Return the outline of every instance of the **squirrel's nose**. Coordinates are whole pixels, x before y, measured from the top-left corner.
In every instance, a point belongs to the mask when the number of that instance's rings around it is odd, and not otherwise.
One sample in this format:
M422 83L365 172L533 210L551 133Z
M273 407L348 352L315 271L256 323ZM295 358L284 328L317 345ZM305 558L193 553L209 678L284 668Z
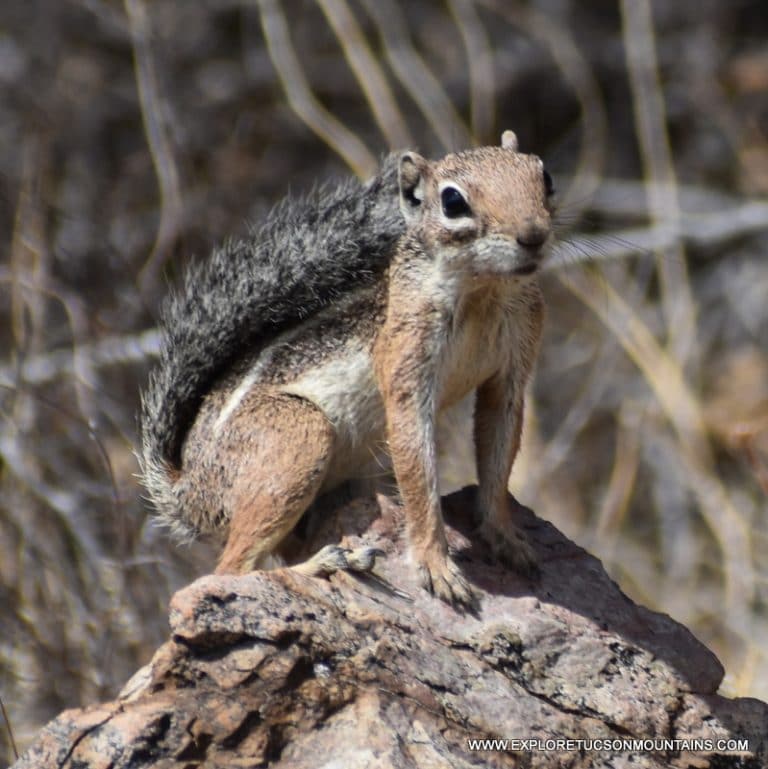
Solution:
M522 246L530 248L536 248L542 246L548 237L549 232L549 228L544 222L536 220L532 220L525 223L518 233L516 237L517 242Z

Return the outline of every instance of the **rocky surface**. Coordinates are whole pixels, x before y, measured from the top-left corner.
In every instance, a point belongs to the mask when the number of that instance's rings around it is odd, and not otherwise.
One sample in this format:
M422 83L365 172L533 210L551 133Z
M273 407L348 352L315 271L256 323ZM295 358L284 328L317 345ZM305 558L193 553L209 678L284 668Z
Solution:
M451 541L469 578L482 595L479 615L460 614L418 588L404 550L402 509L382 496L377 503L356 500L323 517L304 546L308 551L328 542L379 545L388 555L376 567L381 580L341 573L324 582L282 569L239 577L204 577L174 596L170 610L171 638L111 703L65 712L48 725L14 767L185 767L210 766L320 768L435 767L766 767L768 760L768 705L753 699L729 700L716 694L723 672L718 660L681 625L632 603L609 578L599 562L522 506L516 511L540 556L541 578L530 582L485 559L480 545L468 539L467 517L473 488L446 498ZM506 750L476 749L471 739L507 739ZM726 751L718 739L749 740L748 750ZM664 745L622 745L615 740L678 740ZM538 751L521 741L536 738L544 744ZM576 740L604 740L589 747Z

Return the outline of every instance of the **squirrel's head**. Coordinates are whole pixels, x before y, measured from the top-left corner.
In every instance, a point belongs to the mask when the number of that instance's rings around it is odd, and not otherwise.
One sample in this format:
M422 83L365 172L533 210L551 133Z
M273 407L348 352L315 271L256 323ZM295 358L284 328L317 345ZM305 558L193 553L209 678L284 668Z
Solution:
M484 147L449 155L437 161L430 161L413 152L406 152L400 157L399 168L400 207L408 227L428 250L445 262L445 267L474 278L508 276L523 277L534 273L540 264L551 233L551 213L554 190L551 178L538 157L518 152L517 138L513 132L505 130L500 147Z

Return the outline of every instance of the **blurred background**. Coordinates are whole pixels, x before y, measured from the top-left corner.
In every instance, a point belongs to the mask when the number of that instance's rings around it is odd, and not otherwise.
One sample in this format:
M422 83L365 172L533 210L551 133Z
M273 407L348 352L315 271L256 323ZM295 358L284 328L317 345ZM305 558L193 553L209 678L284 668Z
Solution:
M431 156L477 144L497 144L503 128L516 130L522 149L543 156L559 190L558 244L542 283L550 307L543 349L528 408L523 451L511 479L517 497L600 557L629 596L688 625L727 666L724 694L768 697L768 509L768 17L763 0L596 0L448 0L422 3L381 0L2 0L0 14L0 693L20 751L60 709L110 699L167 635L167 603L171 593L212 567L214 554L204 546L176 547L143 508L135 458L137 399L157 350L157 306L190 259L202 258L225 237L242 234L281 196L348 173L368 177L387 148L415 148ZM470 454L450 452L447 485L465 482ZM0 763L14 755L9 732L0 724Z

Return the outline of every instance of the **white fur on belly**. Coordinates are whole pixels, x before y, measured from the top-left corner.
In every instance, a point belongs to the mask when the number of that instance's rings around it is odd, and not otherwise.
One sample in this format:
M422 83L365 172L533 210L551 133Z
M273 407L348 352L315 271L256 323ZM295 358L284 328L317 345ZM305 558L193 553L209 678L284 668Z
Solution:
M286 392L302 397L317 405L335 427L339 444L350 451L366 447L372 440L376 440L383 431L385 422L383 402L376 383L371 356L367 349L358 347L330 359L302 374L298 379L282 388Z

